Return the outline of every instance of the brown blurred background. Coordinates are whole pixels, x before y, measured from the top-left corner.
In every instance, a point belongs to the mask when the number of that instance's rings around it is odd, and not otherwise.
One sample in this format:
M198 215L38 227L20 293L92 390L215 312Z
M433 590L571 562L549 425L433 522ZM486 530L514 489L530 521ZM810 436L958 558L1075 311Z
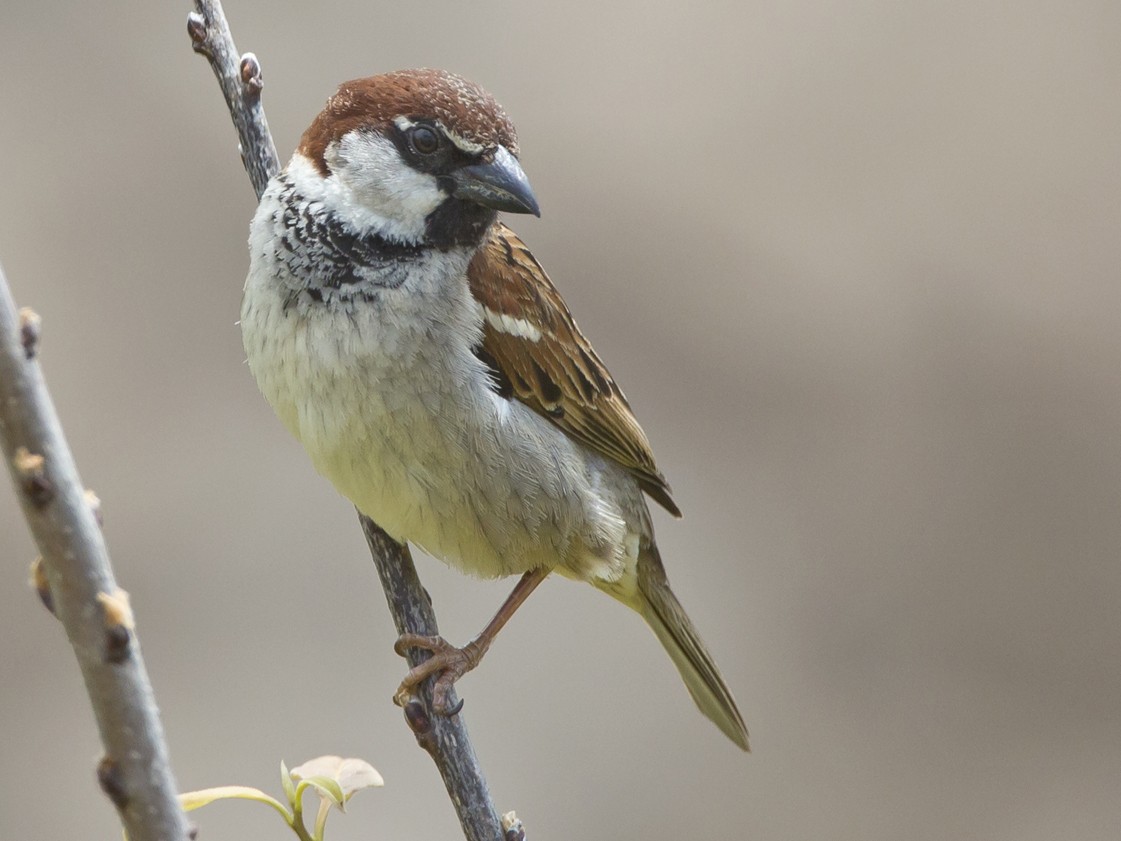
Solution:
M427 3L229 1L237 44L262 58L269 118L283 158L338 81L403 66L445 66L488 86L514 117L544 218L515 220L630 397L687 514L681 523L659 517L659 537L676 589L709 640L746 715L756 752L744 757L696 712L666 656L638 619L588 588L552 581L534 596L462 691L466 715L500 809L518 809L533 839L1117 839L1121 820L1121 7L1114 2L999 2ZM351 508L317 477L254 390L235 328L253 199L213 75L188 46L183 3L7 2L0 23L0 257L18 299L44 316L43 363L86 483L100 493L117 574L131 595L182 788L240 782L278 791L276 765L330 752L366 757L385 774L386 789L360 798L330 830L333 839L456 838L458 828L436 775L388 700L403 671L380 590ZM7 482L0 483L0 839L118 838L113 811L93 783L98 740L65 637L24 585L33 549ZM446 634L463 642L483 625L513 582L474 582L420 558ZM203 839L287 837L273 813L240 803L198 813Z

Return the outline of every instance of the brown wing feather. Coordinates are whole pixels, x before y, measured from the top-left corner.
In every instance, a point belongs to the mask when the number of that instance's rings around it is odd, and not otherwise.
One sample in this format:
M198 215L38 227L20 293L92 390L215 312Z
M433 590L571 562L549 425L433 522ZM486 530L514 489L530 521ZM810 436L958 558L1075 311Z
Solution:
M636 477L645 491L675 516L681 516L665 479L656 466L650 445L620 389L574 321L560 295L527 247L510 229L500 223L493 227L487 240L469 266L468 275L471 291L487 311L481 357L496 367L501 388L576 439L623 466Z

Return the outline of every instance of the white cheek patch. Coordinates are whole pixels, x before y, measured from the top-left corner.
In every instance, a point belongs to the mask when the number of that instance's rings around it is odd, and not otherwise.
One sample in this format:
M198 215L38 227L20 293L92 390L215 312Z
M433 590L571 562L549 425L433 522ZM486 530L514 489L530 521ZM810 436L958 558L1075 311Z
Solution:
M494 311L484 306L484 316L488 324L494 329L500 332L536 343L542 338L542 330L529 321Z
M418 241L424 237L426 219L447 197L432 175L415 170L402 159L395 145L387 138L368 132L352 131L327 149L325 157L332 174L326 181L336 181L338 186L337 197L340 205L336 210L345 216L350 213L359 221L368 213L383 232L407 241Z

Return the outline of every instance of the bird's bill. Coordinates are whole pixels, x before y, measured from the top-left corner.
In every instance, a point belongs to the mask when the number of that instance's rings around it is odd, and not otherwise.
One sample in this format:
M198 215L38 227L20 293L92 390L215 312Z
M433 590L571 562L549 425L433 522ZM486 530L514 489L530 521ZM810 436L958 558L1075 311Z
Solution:
M540 217L540 209L527 178L516 158L504 147L499 146L492 162L463 167L452 176L455 183L453 196L500 211L516 213L530 213Z

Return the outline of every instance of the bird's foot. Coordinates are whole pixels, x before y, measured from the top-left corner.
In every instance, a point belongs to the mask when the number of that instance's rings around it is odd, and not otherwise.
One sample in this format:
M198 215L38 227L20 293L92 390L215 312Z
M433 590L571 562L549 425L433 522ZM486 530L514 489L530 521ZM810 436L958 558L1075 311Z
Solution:
M394 702L399 706L404 706L416 693L417 688L430 676L436 676L432 689L432 709L437 715L449 716L457 714L463 707L462 699L453 706L448 698L455 681L478 665L487 647L476 640L459 649L440 636L427 636L407 633L400 636L394 646L395 653L404 657L408 649L416 648L430 651L433 656L414 667L406 674L394 696Z

